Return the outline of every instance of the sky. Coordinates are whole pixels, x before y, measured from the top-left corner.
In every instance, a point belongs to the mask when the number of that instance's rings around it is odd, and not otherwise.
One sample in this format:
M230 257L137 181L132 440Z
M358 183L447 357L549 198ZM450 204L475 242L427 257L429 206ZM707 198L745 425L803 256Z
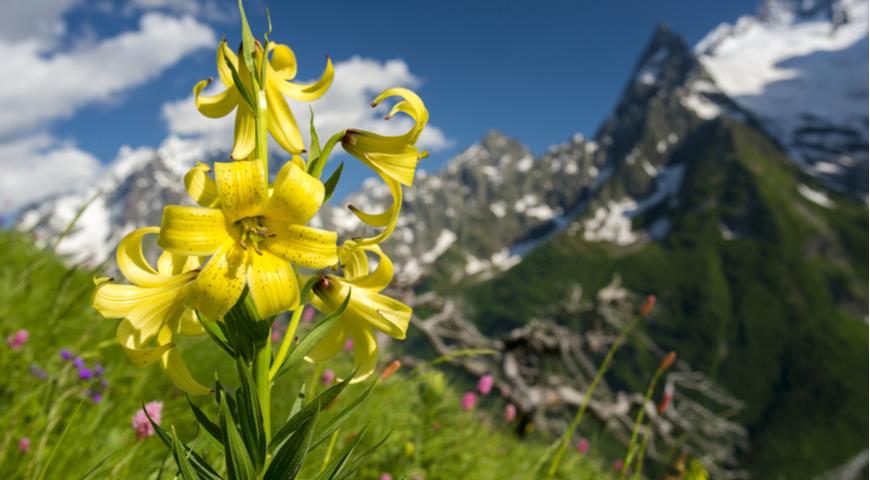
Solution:
M423 98L430 112L430 124L420 142L432 153L420 168L436 172L453 156L494 128L521 141L537 154L579 132L591 137L610 111L657 24L663 22L693 45L719 24L754 12L759 0L702 0L529 1L498 2L381 0L316 2L281 1L270 4L274 40L288 45L296 52L301 80L318 78L329 54L337 68L331 92L312 105L321 138L350 126L391 133L408 126L404 118L383 122L383 111L371 111L367 104L382 89L396 85L412 87ZM235 46L240 38L235 2L220 0L132 0L128 2L69 0L13 0L0 19L0 75L7 81L0 93L0 211L13 209L46 195L79 187L101 177L123 147L154 148L172 134L221 146L231 144L231 117L217 121L200 117L193 108L191 89L197 81L215 75L215 46L223 35ZM337 198L356 190L370 172L343 156L349 162ZM255 33L266 29L264 0L248 0L245 5ZM299 125L308 125L307 105L293 104Z

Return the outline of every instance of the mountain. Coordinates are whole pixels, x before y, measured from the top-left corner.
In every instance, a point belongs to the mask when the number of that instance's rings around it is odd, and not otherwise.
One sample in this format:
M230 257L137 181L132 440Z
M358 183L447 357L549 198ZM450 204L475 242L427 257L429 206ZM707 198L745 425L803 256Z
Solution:
M863 24L866 38L866 3L845 1L765 1L758 14L717 29L693 49L665 27L658 27L637 63L614 110L591 140L579 135L536 156L516 140L493 131L456 157L439 173L420 172L407 193L399 227L384 247L396 261L400 285L420 291L433 291L456 300L486 335L496 335L545 316L580 284L585 292L595 292L619 273L629 290L657 294L660 306L653 322L645 326L645 334L727 387L747 405L740 419L750 432L751 445L740 458L755 478L810 478L859 456L866 448L868 390L866 145L867 113L866 58L852 64ZM195 160L211 161L225 156L187 140L170 138L158 149L124 150L100 185L37 203L23 210L18 224L46 244L64 232L80 210L81 217L57 245L75 262L102 263L122 235L136 226L160 222L159 205L186 201L180 178ZM351 236L367 233L345 206L377 211L391 201L387 188L373 179L357 194L325 206L312 223ZM618 357L610 382L639 390L656 361L629 345ZM755 90L740 90L747 79L756 79ZM865 68L856 82L853 69Z
M618 273L629 290L654 293L660 299L656 321L645 326L646 333L697 369L705 371L747 404L740 419L750 432L751 447L742 453L742 465L756 478L812 478L867 449L868 359L867 330L867 208L864 202L828 189L823 182L799 167L775 137L769 135L763 121L721 91L703 64L679 38L660 27L641 58L615 110L595 137L602 169L612 173L588 196L588 204L561 232L523 258L515 267L482 283L468 286L460 294L484 331L502 331L545 316L579 284L587 291L598 291ZM645 380L634 372L653 371L655 361L630 347L619 356L612 376L639 389Z
M755 114L763 123L766 131L777 139L804 170L825 181L828 186L866 200L868 180L868 82L868 19L867 2L859 0L766 0L755 16L743 16L734 24L723 24L707 35L695 48L701 61L722 89L738 103Z

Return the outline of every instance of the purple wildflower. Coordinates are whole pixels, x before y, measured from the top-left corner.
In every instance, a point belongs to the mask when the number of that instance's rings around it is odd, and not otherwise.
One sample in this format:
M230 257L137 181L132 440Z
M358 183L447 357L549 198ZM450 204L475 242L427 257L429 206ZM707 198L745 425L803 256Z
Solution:
M86 368L86 363L81 357L77 356L73 359L73 364L76 368L80 370L84 368Z
M72 360L73 356L72 352L67 349L62 349L60 352L60 356L62 360L67 361Z
M43 380L47 378L48 377L48 373L37 365L36 364L32 364L30 368L30 370L31 374L38 378Z

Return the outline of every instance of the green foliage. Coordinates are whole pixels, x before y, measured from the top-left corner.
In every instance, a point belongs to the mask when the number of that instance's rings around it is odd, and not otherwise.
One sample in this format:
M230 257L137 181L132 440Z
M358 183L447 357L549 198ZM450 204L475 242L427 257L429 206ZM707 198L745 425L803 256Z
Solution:
M653 242L626 249L591 243L565 233L529 255L522 263L493 280L466 289L464 295L484 331L499 333L551 312L547 306L559 304L572 284L581 284L585 292L596 292L618 272L629 289L659 296L657 312L645 327L663 347L675 350L694 367L714 376L747 404L740 420L750 428L753 446L742 458L757 478L810 478L866 449L868 389L868 328L863 316L867 301L867 207L861 203L834 195L835 208L827 209L807 201L796 192L799 182L814 186L813 179L804 176L764 137L742 124L724 120L710 123L674 155L687 166L679 210L671 214L673 229L662 243ZM614 369L610 380L640 390L645 382L638 372L651 371L656 367L628 348ZM736 238L723 239L719 224L727 224ZM573 325L578 319L561 319Z

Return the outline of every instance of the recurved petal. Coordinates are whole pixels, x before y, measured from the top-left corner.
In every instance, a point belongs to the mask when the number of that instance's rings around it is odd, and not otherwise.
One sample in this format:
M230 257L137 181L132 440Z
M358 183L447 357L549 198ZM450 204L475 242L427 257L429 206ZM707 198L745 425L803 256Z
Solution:
M298 101L310 102L319 98L325 94L330 87L334 77L334 67L331 59L327 56L327 62L324 70L321 76L317 81L307 84L299 84L281 80L281 75L276 75L274 79L276 87L285 95Z
M338 260L337 253L337 232L328 231L300 225L283 225L275 223L267 223L268 227L275 237L265 239L261 244L264 249L288 261L308 268L319 269L328 267L336 264Z
M232 63L233 67L237 68L238 62L237 57L233 51L229 48L225 39L222 39L218 46L216 54L216 63L219 76L223 84L228 87L232 87L234 84L234 80L230 69L226 61L227 57Z
M190 197L198 204L204 207L215 208L219 205L217 186L213 178L209 175L211 168L207 165L203 163L198 163L185 174L184 181L186 189Z
M226 218L221 210L208 208L179 206L172 205L164 207L158 243L160 247L178 255L193 256L208 256L215 252L220 245L230 238L226 223Z
M400 111L409 115L415 122L414 126L405 134L401 136L408 144L414 144L417 140L420 134L428 122L429 115L424 103L417 94L408 89L400 87L397 87L388 89L383 92L373 101L372 106L376 106L385 99L393 96L397 96L403 99L395 105L387 116L388 119Z
M382 250L378 245L372 245L368 246L356 247L352 249L359 253L355 254L356 260L350 267L345 263L345 275L349 283L358 288L379 292L386 288L390 283L393 277L394 269L392 261ZM368 256L364 252L371 252L378 256L378 261L377 268L372 272L370 272ZM363 269L358 265L360 252L363 256L362 261L366 262Z
M229 221L233 222L243 218L262 215L267 198L267 193L262 162L245 160L230 162L215 162L215 178L221 209L227 217Z
M395 299L374 291L363 288L357 288L351 284L353 293L347 310L349 319L354 318L361 324L365 323L397 339L404 339L406 334L412 312L411 308Z
M292 224L303 224L312 218L322 205L325 193L324 186L321 181L306 172L293 162L286 162L277 175L271 196L265 208L264 214L269 220Z
M378 345L374 332L367 328L352 325L348 328L353 344L353 350L354 362L356 369L356 374L350 383L357 383L366 380L375 370L378 359Z
M178 334L185 336L198 336L203 335L206 333L204 328L198 319L195 312L190 309L185 309L180 318L179 319L179 323Z
M338 320L314 348L308 354L307 360L314 362L319 362L328 360L338 354L343 348L346 342L347 334L345 329L341 323L341 320Z
M195 380L186 366L180 353L177 348L171 348L161 356L161 365L167 375L179 389L188 393L195 395L206 395L212 392L210 389L204 386ZM171 342L173 332L169 325L160 330L158 338L158 343L162 344Z
M105 317L110 318L126 318L129 322L138 332L138 340L142 345L155 335L162 325L177 318L182 311L184 299L188 291L188 285L197 274L193 272L176 277L178 282L163 287L147 288L109 283L104 283L97 287L94 297L93 307Z
M255 118L249 107L245 103L240 103L236 113L234 129L234 141L233 150L231 153L231 157L236 160L241 160L246 158L254 151L256 144L256 137Z
M266 82L267 120L268 130L279 145L291 154L297 154L304 151L304 144L298 127L292 112L286 101L277 87L278 79Z
M152 287L164 285L169 279L166 275L162 275L145 259L142 246L143 237L149 234L156 235L161 230L157 227L142 227L128 234L120 241L116 254L116 260L119 270L130 282L143 287Z
M394 145L378 145L371 136L359 135L354 132L350 132L345 136L348 147L348 152L383 176L387 176L406 186L412 186L417 165L421 156L417 148L410 144Z
M372 245L380 243L392 234L395 229L402 203L402 192L401 185L393 179L381 175L382 180L386 183L391 192L393 198L393 202L389 208L383 212L375 214L367 213L360 210L353 205L349 206L351 210L360 220L369 225L376 227L383 227L382 231L373 237L361 239L354 241L361 246Z
M199 257L191 256L181 256L165 251L158 257L158 272L163 275L172 276L192 271L198 268L201 263Z
M188 307L199 311L211 320L218 320L228 312L239 298L246 284L248 261L247 256L249 251L243 250L234 240L230 239L221 245L199 273L196 280L192 285L186 303Z
M250 262L247 279L250 292L261 318L268 318L284 311L296 308L299 303L300 294L298 282L292 266L284 260L264 250L263 254L253 253L249 254Z
M212 96L204 96L201 94L203 89L211 83L211 80L204 80L199 82L194 86L193 91L197 110L205 116L211 118L221 118L233 111L239 103L240 97L238 91L233 87L228 87L222 92Z
M144 347L145 343L140 338L140 331L134 328L128 320L125 319L120 322L116 331L116 336L117 340L124 350L131 362L137 367L144 367L157 361L167 351L175 345L168 343L154 347Z
M297 75L297 61L294 52L286 45L283 44L269 43L272 48L271 67L274 71L279 79L286 81L292 80Z

